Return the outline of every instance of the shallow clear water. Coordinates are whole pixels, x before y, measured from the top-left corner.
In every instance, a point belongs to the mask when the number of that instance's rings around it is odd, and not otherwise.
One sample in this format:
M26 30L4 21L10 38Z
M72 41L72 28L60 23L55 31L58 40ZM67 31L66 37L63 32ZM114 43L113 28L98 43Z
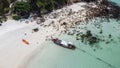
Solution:
M112 1L118 4L119 6L120 4L120 0L109 0Z

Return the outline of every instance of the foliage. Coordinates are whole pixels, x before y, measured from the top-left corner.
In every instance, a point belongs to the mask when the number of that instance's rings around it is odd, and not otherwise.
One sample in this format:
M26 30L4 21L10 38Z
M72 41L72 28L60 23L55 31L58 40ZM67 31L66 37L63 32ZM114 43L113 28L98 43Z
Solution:
M7 1L8 0L0 0L0 15L4 15L4 9L9 7L9 5Z
M56 0L50 0L47 2L49 6L47 7L50 7L51 10L53 10L57 7L55 6L58 6L58 4Z
M16 3L14 7L15 8L15 12L30 12L30 8L31 8L29 3L28 2L20 1Z
M26 2L23 0L20 1L16 0L0 0L0 14L8 13L10 11L15 14L19 15L21 17L25 17L22 15L29 16L30 11L31 12L33 12L37 13L38 16L41 16L42 12L43 14L46 13L47 13L59 8L64 7L62 6L67 5L68 1L71 1L71 0L27 0L27 2ZM12 8L9 8L9 7L11 3L15 3L14 4ZM73 0L72 0L72 2L75 1Z
M45 9L45 8L47 4L46 0L37 0L36 4L39 9L41 9L41 13L42 12L44 13L48 11Z
M18 0L7 0L7 1L9 4L16 1Z
M67 3L67 0L29 0L29 2L30 2L32 7L35 7L31 9L37 9L35 8L39 9L36 11L40 11L42 13L51 12L51 11L56 9L60 7L58 6L62 7L63 4Z
M17 14L13 14L12 17L14 20L19 20L20 18Z
M31 7L30 4L30 3L22 1L19 1L15 3L14 9L14 13L17 14L22 18L27 18L29 16Z
M8 13L10 9L11 11L11 8L10 8L4 8L4 13Z
M0 3L0 15L2 15L3 11L3 3Z

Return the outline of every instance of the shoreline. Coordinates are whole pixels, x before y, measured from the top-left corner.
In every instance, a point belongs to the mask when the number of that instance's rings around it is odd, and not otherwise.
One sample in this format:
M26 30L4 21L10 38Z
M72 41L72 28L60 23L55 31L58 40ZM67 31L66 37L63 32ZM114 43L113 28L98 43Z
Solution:
M44 42L39 45L41 46L39 46L28 55L27 54L25 59L24 57L25 60L22 60L20 64L19 63L18 68L26 68L29 62L33 60L33 58L35 58L37 54L42 52L45 48L46 46L41 45L44 43L46 43L46 41L44 41ZM30 57L27 57L28 56ZM26 58L27 58L27 59L26 60ZM24 62L24 63L23 64L23 62Z
M25 23L25 25L21 25L26 28L22 29L24 28L17 29L19 30L12 31L12 30L7 33L8 34L2 35L4 36L8 36L4 38L2 37L0 37L0 40L3 40L1 41L0 42L3 47L1 49L0 47L0 50L2 54L0 56L2 56L2 58L0 58L0 60L2 64L0 64L0 67L3 68L23 68L28 62L32 60L31 58L36 57L34 56L38 53L38 49L41 48L42 48L41 53L43 49L44 50L45 47L41 46L41 44L47 40L50 40L51 38L51 36L56 37L57 37L61 34L66 33L67 29L68 30L75 25L79 24L83 22L84 25L86 21L86 9L83 10L83 9L82 5L79 4L81 3L76 3L78 4L75 4L69 7L70 6L67 6L68 8L65 7L65 8L59 10L44 16L45 20L45 22L43 22L39 23L44 25L41 26L35 23L38 21L33 22ZM22 38L23 40L23 38L30 42L30 45L25 45L21 40ZM32 29L34 28L39 28L39 31L37 32L33 32ZM72 7L77 7L77 6L81 6L75 9ZM5 53L9 53L7 55L7 57ZM8 45L13 45L12 47ZM6 50L2 49L3 48L7 49ZM78 8L81 8L79 11ZM17 27L20 25L19 23ZM14 25L11 27L15 27ZM12 55L11 57L11 53L13 53ZM28 27L24 26L27 25ZM14 22L17 23L19 22ZM8 50L11 49L10 51ZM31 57L26 57L29 56ZM11 61L12 59L12 63ZM25 63L24 61L25 59ZM75 12L76 11L78 12ZM66 13L63 13L64 12ZM26 34L28 35L25 35ZM17 43L14 43L15 42ZM15 51L17 52L14 52ZM21 54L18 54L19 53ZM10 62L7 62L8 61ZM15 64L17 65L14 65Z

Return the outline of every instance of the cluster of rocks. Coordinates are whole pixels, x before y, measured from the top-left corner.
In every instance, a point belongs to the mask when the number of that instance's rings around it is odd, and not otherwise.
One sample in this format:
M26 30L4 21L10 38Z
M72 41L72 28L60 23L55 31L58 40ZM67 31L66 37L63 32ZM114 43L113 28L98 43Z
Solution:
M120 6L113 2L106 0L102 0L101 2L97 3L90 3L84 7L88 9L87 12L87 18L88 16L91 20L92 19L96 17L100 17L111 18L118 19L119 21L120 17Z
M105 41L107 45L110 41L106 41L105 39L101 39L99 36L95 35L92 34L91 31L86 31L86 33L84 34L82 33L78 30L76 30L76 26L83 24L81 23L86 24L93 19L94 19L96 23L93 24L98 28L102 27L100 26L100 22L97 22L97 18L101 18L101 22L105 20L109 21L108 18L112 18L117 19L119 20L119 16L120 18L119 13L120 7L115 4L112 2L105 0L101 0L101 2L99 1L100 2L96 1L98 2L94 1L89 3L86 4L88 5L85 5L81 6L85 8L76 12L71 10L73 9L63 8L61 10L57 10L54 12L52 12L43 16L43 20L45 20L41 23L44 25L47 23L49 23L48 27L49 25L50 27L50 24L59 30L62 28L64 29L64 33L67 33L69 35L75 35L76 33L76 40L81 40L81 41L86 43L87 42L91 45L98 43L101 41ZM111 37L113 36L109 34L109 39L110 37L112 42L114 40ZM102 28L99 33L101 34L103 33ZM78 27L81 29L85 29L88 30L85 28ZM73 31L69 31L72 29L73 29Z
M91 32L90 30L86 30L85 34L84 32L80 32L73 30L76 32L74 33L68 33L68 35L75 35L76 36L76 40L80 41L85 44L87 45L91 45L89 46L94 47L95 51L97 49L102 49L102 47L98 44L101 42L105 43L106 44L115 43L117 42L113 39L111 34L110 33L107 37L102 35L103 34L99 35L95 35L97 34Z
M73 11L72 9L69 9L66 7L60 10L58 10L49 14L44 15L45 22L43 22L44 26L46 22L49 23L47 22L51 22L51 24L59 30L62 28L64 31L62 32L65 32L69 30L69 28L73 28L71 27L78 25L82 22L86 20L86 10L85 9L79 10L78 11L78 12Z
M70 30L66 32L68 33L66 34L71 35L76 37L76 40L80 41L85 44L88 45L89 45L93 47L94 45L95 49L98 48L96 49L100 48L101 50L101 46L99 44L103 43L107 45L108 43L108 45L112 43L118 43L116 42L120 39L114 39L117 37L113 37L112 34L110 34L106 35L108 36L104 35L104 29L103 31L104 25L103 27L102 22L109 22L105 19L107 18L96 18L90 21L93 23L86 24L86 22L80 23L80 25L79 26L75 25L77 26L73 26L69 29ZM97 33L92 33L92 29L91 32L88 26L90 26L91 24L91 27L95 27L95 30L97 30ZM113 28L115 28L114 26Z
M120 7L116 4L110 1L106 0L100 0L102 1L97 0L94 0L91 2L85 4L87 5L83 5L81 6L85 9L80 10L77 12L72 11L72 9L68 9L67 7L60 9L62 10L56 10L54 13L54 11L48 14L44 15L43 19L44 18L46 20L50 19L52 20L51 23L56 23L57 21L57 25L59 24L60 26L58 27L65 26L65 28L63 29L67 30L72 27L78 25L82 22L87 22L92 19L95 19L96 17L107 18L105 19L114 18L119 20L120 18Z
M100 38L93 35L90 30L87 30L85 34L77 34L76 40L81 40L81 42L85 43L89 42L87 43L91 45L98 43L100 40Z

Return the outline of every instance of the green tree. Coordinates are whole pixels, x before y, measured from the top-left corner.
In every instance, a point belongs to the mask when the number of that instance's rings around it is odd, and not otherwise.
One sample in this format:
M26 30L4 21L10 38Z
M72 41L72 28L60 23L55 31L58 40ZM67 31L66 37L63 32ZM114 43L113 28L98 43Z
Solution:
M17 0L6 0L9 4L16 1Z
M46 6L49 4L47 2L49 1L45 0L37 0L36 4L37 4L39 11L43 13L47 12Z
M47 7L50 7L50 10L53 10L58 7L55 6L58 6L57 0L48 0L48 2L47 2L49 6Z
M22 17L26 17L25 18L29 16L30 11L31 7L29 3L27 2L22 1L18 1L18 3L17 1L14 7L14 12Z
M4 3L0 2L0 15L4 14L3 13L3 4Z
M8 0L0 0L0 15L4 15L5 11L4 13L5 8L8 8L9 6L8 2L6 1Z
M58 6L58 8L62 8L65 4L66 6L68 2L68 0L57 0Z

